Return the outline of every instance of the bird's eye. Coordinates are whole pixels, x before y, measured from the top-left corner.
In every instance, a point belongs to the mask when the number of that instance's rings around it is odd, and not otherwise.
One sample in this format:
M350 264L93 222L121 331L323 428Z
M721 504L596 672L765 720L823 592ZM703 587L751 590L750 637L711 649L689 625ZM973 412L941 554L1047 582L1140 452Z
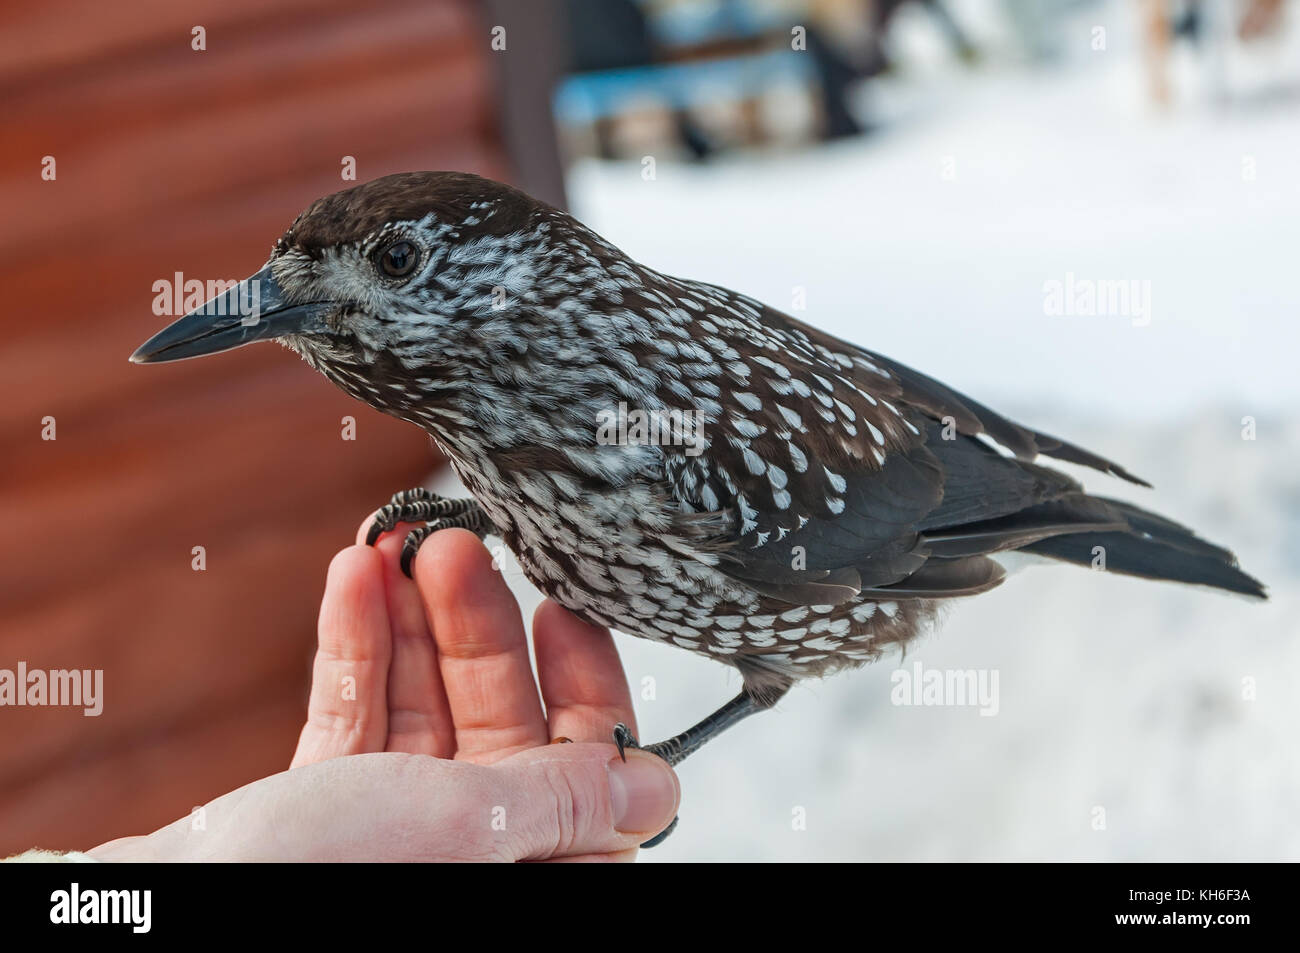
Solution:
M379 265L384 274L390 277L399 278L409 276L414 270L419 261L419 254L415 245L408 241L402 240L394 243L386 247L379 255Z

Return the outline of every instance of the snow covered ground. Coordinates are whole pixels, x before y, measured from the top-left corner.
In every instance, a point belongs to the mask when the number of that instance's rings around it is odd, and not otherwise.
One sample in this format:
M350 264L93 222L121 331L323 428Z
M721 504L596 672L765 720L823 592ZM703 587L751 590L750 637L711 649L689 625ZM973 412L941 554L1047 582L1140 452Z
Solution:
M679 831L645 859L1115 860L1300 859L1300 771L1294 730L1300 718L1300 373L1300 286L1295 265L1300 243L1300 108L1282 98L1219 110L1191 97L1163 116L1145 106L1136 62L1119 22L1112 24L1111 54L1040 73L986 70L883 91L899 120L875 136L804 152L726 157L701 168L659 162L654 181L644 181L639 163L588 163L573 169L570 184L575 213L634 256L661 270L731 286L789 310L803 288L806 320L918 367L1007 414L1111 456L1155 483L1154 493L1074 469L1090 488L1152 507L1229 546L1272 590L1269 604L1065 567L1028 568L997 591L953 606L945 625L897 660L794 689L776 710L736 727L680 768L685 794ZM655 696L637 703L643 738L655 741L682 729L732 696L740 682L731 670L678 650L619 637L634 693L652 678ZM996 670L1000 693L995 717L969 707L908 707L891 704L891 671L920 662L926 668ZM1044 288L1077 280L1150 282L1150 315L1049 315ZM1255 418L1255 440L1242 439L1244 417ZM526 602L537 599L513 568Z

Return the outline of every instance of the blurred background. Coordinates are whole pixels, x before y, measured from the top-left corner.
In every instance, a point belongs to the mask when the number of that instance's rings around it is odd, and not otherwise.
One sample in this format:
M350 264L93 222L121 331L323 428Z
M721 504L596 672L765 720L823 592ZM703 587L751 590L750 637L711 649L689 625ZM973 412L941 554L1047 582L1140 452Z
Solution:
M125 10L54 0L0 11L0 275L6 304L0 358L0 667L104 669L104 711L0 707L0 855L36 845L67 850L153 829L229 789L285 767L303 719L317 607L329 558L394 490L421 482L452 488L424 434L350 400L278 347L245 348L216 360L136 368L125 357L169 318L154 313L157 280L241 278L258 268L278 233L315 197L395 170L464 169L511 182L573 213L650 267L735 288L921 369L1023 422L1102 452L1155 483L1155 493L1076 471L1090 488L1156 509L1229 546L1272 590L1269 604L1067 569L1031 569L986 596L954 605L942 630L872 668L795 688L776 711L741 724L681 767L685 798L679 831L645 859L1118 860L1297 859L1300 632L1300 329L1300 4L1278 0L401 0L363 5L329 0L140 2ZM680 732L737 691L731 670L681 651L619 637L646 741ZM891 671L924 668L999 672L999 711L891 705ZM1053 288L1120 282L1136 293L1120 310L1054 307ZM538 600L513 563L504 569L527 605Z

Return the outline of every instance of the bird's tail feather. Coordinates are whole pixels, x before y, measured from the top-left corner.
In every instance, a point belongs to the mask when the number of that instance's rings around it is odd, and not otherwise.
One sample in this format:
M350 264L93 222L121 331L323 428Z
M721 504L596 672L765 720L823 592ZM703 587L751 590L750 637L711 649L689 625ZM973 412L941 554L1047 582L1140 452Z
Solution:
M1121 513L1130 527L1127 531L1087 531L1053 536L1022 546L1020 550L1082 565L1093 565L1100 554L1107 571L1153 579L1203 585L1260 598L1267 598L1264 585L1238 568L1236 558L1230 551L1199 538L1191 530L1161 516L1120 501L1094 497Z

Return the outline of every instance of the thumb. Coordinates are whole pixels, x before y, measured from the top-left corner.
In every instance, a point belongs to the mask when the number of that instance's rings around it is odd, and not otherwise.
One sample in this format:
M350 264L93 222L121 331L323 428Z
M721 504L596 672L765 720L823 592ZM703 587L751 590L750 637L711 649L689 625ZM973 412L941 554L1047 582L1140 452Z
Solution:
M677 813L681 789L674 771L659 757L637 750L628 750L626 763L609 744L555 744L527 750L491 766L498 773L509 849L517 861L618 852L633 848L666 828Z

